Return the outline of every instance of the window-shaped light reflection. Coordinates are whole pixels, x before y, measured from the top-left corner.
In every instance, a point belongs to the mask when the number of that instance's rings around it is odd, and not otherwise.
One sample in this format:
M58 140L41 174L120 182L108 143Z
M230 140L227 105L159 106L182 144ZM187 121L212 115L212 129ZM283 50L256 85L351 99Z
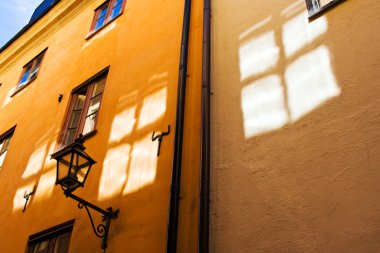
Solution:
M36 200L40 201L49 199L52 196L55 185L56 177L56 170L55 168L48 171L44 172L40 178L38 183L38 187L36 193Z
M280 128L288 122L288 116L285 108L284 93L280 78L276 75L272 75L252 83L243 88L242 93L242 108L244 120L244 128L245 138L249 138L260 134Z
M132 152L131 165L128 173L126 186L123 192L123 195L131 193L143 188L153 183L156 177L157 169L157 144L151 141L151 136L150 134L140 141L134 143Z
M285 76L286 78L288 95L288 99L291 116L291 120L294 122L319 106L324 102L340 94L341 90L337 84L330 63L330 55L328 50L325 46L321 46L311 52L302 56L290 65L286 70Z
M111 143L114 142L118 142L131 133L136 122L135 114L136 112L136 106L133 106L133 107L125 109L125 110L115 116L113 121L112 126L109 142Z
M166 111L167 95L167 88L165 87L166 88L161 88L161 89L148 96L144 99L142 107L140 112L139 119L138 128L140 129L150 124L155 122L159 119L164 115Z
M12 99L11 96L15 91L16 89L16 87L14 87L10 89L7 94L2 105L2 107L4 107L11 102Z
M128 165L130 157L131 148L129 144L124 144L108 150L103 165L98 196L98 200L110 198L118 194L121 194L126 181Z
M262 73L268 70L276 65L279 59L279 55L280 51L278 47L275 42L275 34L273 30L264 34L259 37L254 38L246 42L241 46L239 50L240 68L240 72L241 80L244 80L250 76Z
M45 144L32 153L32 155L31 155L26 168L22 176L22 178L27 178L38 173L42 168L45 158L47 145Z
M327 18L323 16L314 21L310 23L308 21L308 16L307 12L302 12L302 13L293 18L286 22L283 26L283 41L285 52L288 57L292 55L301 49L306 45L310 43L323 34L327 32L328 28L328 23Z

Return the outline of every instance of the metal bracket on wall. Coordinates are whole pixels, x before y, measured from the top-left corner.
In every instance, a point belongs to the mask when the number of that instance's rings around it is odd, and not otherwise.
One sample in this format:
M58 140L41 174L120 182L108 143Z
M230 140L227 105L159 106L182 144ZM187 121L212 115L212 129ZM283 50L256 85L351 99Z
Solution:
M23 210L23 212L25 212L27 204L31 196L34 195L36 187L37 186L34 186L33 191L29 193L28 194L26 190L24 194L25 204Z
M155 130L152 135L152 140L153 142L157 140L158 138L158 145L157 156L161 155L160 154L160 150L161 144L163 137L169 135L170 133L170 125L168 125L168 131L166 132L162 132L162 133L155 136Z

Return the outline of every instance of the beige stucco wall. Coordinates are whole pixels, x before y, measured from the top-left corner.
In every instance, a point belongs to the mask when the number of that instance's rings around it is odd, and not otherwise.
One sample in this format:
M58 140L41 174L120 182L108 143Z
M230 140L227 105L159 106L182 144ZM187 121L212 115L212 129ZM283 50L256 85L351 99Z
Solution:
M380 252L380 48L380 2L371 0L345 1L310 23L307 18L304 0L232 0L213 1L212 16L212 174L211 217L211 253L285 252L366 253Z

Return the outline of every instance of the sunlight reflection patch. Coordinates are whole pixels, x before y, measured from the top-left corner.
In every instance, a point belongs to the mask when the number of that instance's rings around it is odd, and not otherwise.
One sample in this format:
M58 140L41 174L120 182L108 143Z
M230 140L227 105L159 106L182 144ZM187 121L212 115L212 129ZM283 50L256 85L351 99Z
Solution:
M123 192L123 196L124 195L134 192L144 187L153 183L156 177L157 163L157 148L156 143L151 141L151 136L150 134L140 141L134 143L132 153L132 157L131 164L128 175L127 182L126 186Z
M50 198L53 193L54 188L56 179L56 169L53 169L49 171L43 173L40 179L39 178L38 186L36 194L36 199L41 200L46 200Z
M103 200L114 196L121 193L123 189L126 180L128 163L129 163L131 146L128 144L124 144L112 149L108 150L103 165L102 173L100 181L100 185L99 189L98 200Z
M283 40L286 56L288 57L294 54L305 46L313 41L323 34L327 32L328 28L328 23L327 18L323 16L316 20L310 23L308 21L308 16L307 12L302 12L302 13L293 18L285 23L283 27Z
M135 115L136 111L136 106L132 106L134 107L128 108L126 109L117 115L115 117L113 121L112 126L109 143L110 142L117 142L121 140L125 137L129 135L132 131L136 121Z
M340 87L337 84L331 67L329 50L325 46L321 46L311 52L302 56L290 65L286 70L285 76L287 84L288 98L291 115L291 119L293 122L316 108L321 104L331 98L339 95L341 91Z
M279 59L279 55L280 51L279 47L275 44L275 34L273 30L264 34L259 37L254 38L246 42L241 46L239 50L240 68L240 72L241 80L244 80L250 76L262 73L268 70L276 65Z
M242 105L241 103L244 119L244 128L245 138L249 138L254 136L260 134L280 128L287 122L288 116L285 107L284 98L284 94L280 79L277 75L272 75L252 83L243 88L242 93Z
M148 96L144 99L140 114L138 128L140 129L152 123L153 123L159 119L164 115L166 111L167 95L167 89L166 87L159 90Z
M47 145L45 143L45 145L35 151L34 151L29 160L26 168L22 176L24 179L36 174L41 170L45 159Z

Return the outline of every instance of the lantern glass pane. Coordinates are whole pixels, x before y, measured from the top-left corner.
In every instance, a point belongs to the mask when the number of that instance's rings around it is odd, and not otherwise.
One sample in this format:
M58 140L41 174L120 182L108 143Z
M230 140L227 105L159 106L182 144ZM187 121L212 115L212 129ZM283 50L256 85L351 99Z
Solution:
M58 179L59 181L67 177L68 177L69 168L71 160L72 153L70 153L57 160L59 161L58 168L58 173L57 171Z
M83 183L85 179L90 165L89 161L85 156L78 153L76 153L74 154L73 165L71 171L72 177L80 183Z

